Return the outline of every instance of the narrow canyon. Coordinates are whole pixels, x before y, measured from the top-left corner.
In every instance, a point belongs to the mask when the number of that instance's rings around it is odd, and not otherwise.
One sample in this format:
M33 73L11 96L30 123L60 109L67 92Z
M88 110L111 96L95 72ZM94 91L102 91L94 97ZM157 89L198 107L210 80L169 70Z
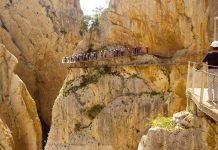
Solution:
M97 15L97 23L87 31L82 24L86 16L81 8L80 0L0 0L0 150L136 150L175 150L218 149L218 126L216 120L196 108L195 104L191 103L186 93L188 69L188 61L201 62L207 52L214 37L214 17L218 15L218 3L214 0L110 0L109 6ZM91 67L74 68L62 63L62 57L89 52L100 52L104 50L110 51L124 45L131 47L139 46L148 50L146 55L105 60L103 66L101 61L88 62ZM161 118L173 125L168 128L154 124ZM138 59L147 63L137 64ZM127 62L137 62L128 66ZM164 64L160 62L170 62Z

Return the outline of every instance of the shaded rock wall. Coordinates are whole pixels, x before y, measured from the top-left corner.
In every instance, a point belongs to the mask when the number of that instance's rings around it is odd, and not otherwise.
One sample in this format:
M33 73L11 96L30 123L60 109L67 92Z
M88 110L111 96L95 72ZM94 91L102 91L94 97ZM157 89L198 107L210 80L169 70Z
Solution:
M13 138L11 134L11 132L7 126L6 127L6 123L5 125L1 119L0 120L0 132L1 130L0 137L1 141L0 142L0 149L5 150L13 150L14 148L14 143Z
M19 62L16 72L26 84L32 96L36 99L38 108L48 125L50 122L52 105L66 76L67 69L62 67L61 60L62 56L71 54L77 42L80 38L79 31L79 20L82 14L79 3L79 0L64 1L56 0L58 1L36 0L24 0L14 1L2 0L0 3L0 42L4 44L8 50L18 58Z
M41 143L42 141L42 134L40 121L36 109L36 105L34 101L27 90L25 85L19 77L14 73L14 69L17 63L17 59L10 53L6 49L3 45L0 45L0 117L3 122L3 124L9 128L3 127L3 132L1 135L5 133L8 137L7 141L9 141L7 149L13 148L19 150L19 149L30 150L40 150L42 147ZM10 130L6 134L6 129ZM12 142L12 141L14 141L14 147Z

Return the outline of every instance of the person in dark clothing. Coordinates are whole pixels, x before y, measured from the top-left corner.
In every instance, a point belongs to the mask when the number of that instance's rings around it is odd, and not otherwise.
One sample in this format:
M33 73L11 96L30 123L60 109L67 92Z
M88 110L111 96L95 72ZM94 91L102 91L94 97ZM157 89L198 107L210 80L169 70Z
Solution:
M208 79L208 91L209 101L214 101L212 102L218 103L218 41L213 41L215 42L212 42L211 46L213 49L212 51L207 54L203 60L203 62L207 63L208 65L208 70L209 74Z

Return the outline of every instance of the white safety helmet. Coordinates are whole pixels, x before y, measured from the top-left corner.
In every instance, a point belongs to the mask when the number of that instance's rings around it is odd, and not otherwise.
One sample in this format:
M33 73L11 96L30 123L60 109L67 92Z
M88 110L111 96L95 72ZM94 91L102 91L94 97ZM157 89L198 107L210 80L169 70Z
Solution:
M213 41L210 46L214 48L218 48L218 41Z

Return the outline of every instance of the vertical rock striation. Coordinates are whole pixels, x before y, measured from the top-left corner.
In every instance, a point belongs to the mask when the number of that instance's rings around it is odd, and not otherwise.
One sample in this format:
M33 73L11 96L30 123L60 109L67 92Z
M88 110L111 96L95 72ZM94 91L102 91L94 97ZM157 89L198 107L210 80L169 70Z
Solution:
M7 127L5 123L3 123L3 122L0 118L0 132L1 130L0 136L0 140L1 138L0 143L0 149L3 150L13 150L14 148L14 143L13 138L11 132L8 127Z
M62 84L62 83L66 76L67 68L62 67L61 60L64 55L69 55L73 53L73 50L80 38L79 31L79 21L82 14L79 3L79 0L69 0L65 1L59 0L52 1L42 0L21 0L17 1L15 0L11 1L5 0L0 1L0 41L5 45L7 49L17 57L19 61L16 71L21 78L26 84L31 94L36 100L38 108L44 119L48 125L51 119L51 110L55 99Z
M183 110L185 105L184 87L185 79L184 81L186 71L185 66L172 66L168 68L160 66L139 66L137 67L119 67L109 68L105 67L101 68L94 68L86 70L72 70L68 76L55 102L52 114L52 124L48 139L46 146L46 150L59 149L64 149L67 147L70 149L113 149L119 150L124 149L136 149L139 141L144 132L148 130L151 120L160 114L167 115L171 115L179 110Z
M47 150L68 148L73 149L136 149L142 135L148 132L151 120L159 115L173 115L174 113L185 109L186 103L185 89L187 66L183 65L155 66L141 66L131 67L95 68L80 70L71 70L54 104L52 115L52 124L46 148ZM92 45L95 50L101 50L111 46L123 44L134 46L138 45L151 47L149 53L159 55L166 57L174 56L171 60L177 60L186 61L189 59L186 54L204 51L208 48L212 36L213 14L215 1L203 0L192 0L188 1L184 0L175 0L171 1L161 0L111 0L109 8L102 15L98 29L92 35L91 42L88 33L83 40L79 42L77 49L87 50Z
M174 118L173 122L177 123L177 124L174 129L170 130L170 131L165 128L155 127L150 128L148 132L145 136L143 136L139 145L138 150L163 150L168 149L183 150L187 150L187 149L191 150L200 149L204 150L213 149L217 149L218 145L217 138L217 130L218 130L217 126L217 122L216 122L207 116L203 114L199 115L201 113L195 114L195 115L188 112L179 112L181 113L176 113L173 118Z
M134 46L136 45L147 46L151 49L150 53L165 56L171 56L178 50L187 49L191 52L194 51L201 52L208 48L213 36L213 19L215 12L215 0L176 0L169 1L163 0L111 0L109 8L103 14L99 28L92 42L97 48L103 45L116 44L128 44Z
M14 69L18 61L12 54L7 51L5 47L1 43L0 48L0 117L4 125L8 127L8 129L3 126L3 132L1 134L6 134L5 140L9 141L7 149L13 148L13 140L14 142L14 149L35 150L41 150L42 146L41 144L42 140L42 134L40 121L37 113L36 106L34 101L27 90L25 85L18 76L14 73ZM2 128L2 122L0 122L1 126Z

